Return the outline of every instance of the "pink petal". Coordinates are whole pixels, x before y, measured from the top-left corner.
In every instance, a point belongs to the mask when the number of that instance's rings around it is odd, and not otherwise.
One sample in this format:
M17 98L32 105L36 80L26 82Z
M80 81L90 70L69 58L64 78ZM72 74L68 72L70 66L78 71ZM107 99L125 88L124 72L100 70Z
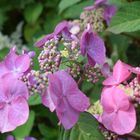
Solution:
M117 83L116 78L115 80L113 76L109 76L108 78L103 81L103 85L109 86L118 85L118 81Z
M136 114L135 109L133 105L131 105L129 110L125 111L127 112L121 111L118 112L116 117L113 122L113 128L114 132L115 132L120 135L122 135L132 132L136 125Z
M42 101L43 105L44 105L49 108L52 113L54 111L56 107L53 100L52 100L49 90L47 92L43 94L42 99Z
M90 104L88 96L87 98L86 95L79 90L78 90L76 91L72 94L69 94L67 97L68 100L71 106L78 111L82 111L80 112L86 111Z
M118 60L113 69L113 74L114 80L115 78L118 84L124 81L130 76L131 72L129 70L130 66L124 63L119 60Z
M9 105L8 121L9 123L16 127L21 125L25 123L27 121L29 114L29 109L27 101L22 97L20 97L12 101L11 105Z
M113 112L116 107L116 105L113 98L113 95L112 95L115 89L114 87L109 87L111 88L104 88L101 95L101 103L103 107L103 109L104 111L109 113Z
M20 96L25 97L27 99L28 99L28 95L29 96L27 87L24 82L21 81L14 78L13 78L7 76L1 80L0 78L0 86L1 84L4 89L4 93L5 97L9 100L11 100Z
M130 105L130 103L128 95L126 94L125 93L123 90L118 87L114 87L112 92L112 96L115 104L116 104L117 108L119 108L119 109L124 111L129 109Z
M5 74L9 73L9 72L4 63L3 61L1 64L0 62L0 77L4 76Z
M113 123L116 116L116 113L112 112L113 113L104 112L102 116L101 115L102 120L102 124L109 130L113 131L112 123Z
M80 113L71 107L66 99L64 99L62 103L61 101L62 106L61 104L62 108L63 106L62 110L65 110L63 113L59 107L57 109L56 107L56 112L59 119L62 124L66 130L71 128L75 125L78 120L79 116Z
M133 74L134 73L138 75L140 75L140 68L138 67L134 68L136 67L130 67L129 71L130 70Z
M18 56L15 52L15 50L11 49L9 53L4 60L5 64L6 67L10 70L16 69L15 68L15 62Z
M14 124L9 123L9 119L8 118L9 114L9 110L10 108L8 107L11 107L7 105L3 108L5 109L0 109L0 132L2 133L11 131L15 129L17 127L13 125Z
M27 71L29 69L30 65L30 58L27 54L23 54L23 55L18 56L15 62L15 66L17 70L21 73Z
M104 88L101 96L101 103L105 112L111 112L116 110L117 109L126 110L128 109L130 105L128 96L127 95L123 90L118 87L111 87L109 88Z

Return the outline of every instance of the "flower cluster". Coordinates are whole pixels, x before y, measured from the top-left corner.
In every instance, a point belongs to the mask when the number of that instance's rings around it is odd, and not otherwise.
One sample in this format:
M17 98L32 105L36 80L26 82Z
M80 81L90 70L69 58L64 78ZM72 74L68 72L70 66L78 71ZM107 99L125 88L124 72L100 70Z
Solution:
M104 87L105 86L102 91L101 98L101 104L103 108L103 110L102 112L98 117L99 122L103 124L106 128L107 129L119 135L123 135L129 133L133 131L136 125L136 114L135 103L139 104L139 88L140 84L138 78L139 80L139 76L140 72L139 68L135 68L124 63L119 60L118 60L114 67L113 66L113 71L111 75L106 78L103 82ZM132 77L132 73L136 74L138 76L136 77Z
M0 95L1 93L0 100L0 124L0 132L5 132L14 130L16 127L23 124L27 121L29 113L29 109L27 101L29 96L28 90L24 82L23 82L18 78L25 74L28 70L30 66L30 58L27 54L17 55L15 52L15 48L12 48L9 53L5 58L0 64Z
M80 113L88 110L90 105L90 100L80 89L79 83L85 79L93 84L99 80L100 76L104 76L108 78L103 82L104 87L101 97L101 101L103 112L99 117L102 124L109 130L121 135L130 132L134 129L136 122L136 114L133 102L139 102L139 85L138 80L134 79L126 86L123 82L130 76L131 72L138 73L140 71L119 61L118 61L113 70L112 76L106 63L106 51L105 44L98 32L102 31L105 27L104 22L108 25L116 10L114 6L110 5L104 0L96 0L95 5L90 7L86 7L80 18L76 21L64 21L58 24L54 30L54 32L44 37L35 43L35 46L41 49L40 53L38 57L39 67L38 71L33 69L33 57L35 57L35 52L31 52L23 51L22 55L17 55L14 46L10 51L3 61L0 64L0 114L0 132L6 132L14 130L18 126L23 124L27 121L29 113L28 98L37 94L41 97L43 105L49 108L51 112L55 111L61 124L63 125L65 129L70 129L77 123ZM135 92L131 98L136 99L132 101L129 95L125 94L126 91L125 87L130 88ZM126 125L128 121L130 125Z

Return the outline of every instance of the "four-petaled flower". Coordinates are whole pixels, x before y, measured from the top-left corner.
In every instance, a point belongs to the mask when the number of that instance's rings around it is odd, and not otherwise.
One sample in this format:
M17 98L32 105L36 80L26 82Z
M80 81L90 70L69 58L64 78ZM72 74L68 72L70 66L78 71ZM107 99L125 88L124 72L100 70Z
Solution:
M9 53L5 58L4 61L3 60L0 64L0 77L5 76L3 75L9 74L17 78L20 76L21 76L29 69L30 65L30 60L31 62L29 55L27 54L17 55L15 52L15 48L11 48L11 49Z
M113 68L113 72L111 76L110 76L106 79L103 81L103 85L108 86L116 86L120 84L126 80L127 79L128 79L131 73L132 69L132 67L126 64L119 60L118 60L114 66ZM134 67L133 70L134 72Z
M0 132L2 132L2 133L14 130L17 126L19 126L23 124L27 121L29 113L29 109L27 101L28 97L28 90L26 86L23 82L16 79L10 76L6 76L0 79Z
M85 95L85 94L81 92L78 88L77 84L71 76L66 72L62 70L50 75L49 76L49 84L46 93L43 95L42 100L44 105L48 107L52 111L56 110L57 115L60 121L64 127L66 129L70 129L78 120L80 112L86 111L86 110L89 106L89 100Z
M135 127L136 123L136 114L134 106L129 100L129 96L121 89L118 87L111 87L109 88L104 88L101 97L101 103L103 107L103 113L101 117L101 122L107 129L116 133L119 135L123 135L132 132Z

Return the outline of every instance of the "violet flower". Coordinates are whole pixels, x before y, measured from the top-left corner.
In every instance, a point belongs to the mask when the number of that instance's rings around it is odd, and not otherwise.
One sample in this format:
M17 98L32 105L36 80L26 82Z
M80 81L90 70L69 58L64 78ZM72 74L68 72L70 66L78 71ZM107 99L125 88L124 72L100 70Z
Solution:
M48 107L53 112L55 109L60 122L64 127L65 129L69 129L75 125L75 124L78 120L80 112L86 111L86 110L89 106L89 100L85 95L85 94L81 92L78 88L77 84L71 76L66 72L62 70L52 74L50 74L48 78L49 80L49 85L47 89L45 94L43 95L42 100L43 104Z
M101 103L103 107L103 113L101 117L102 122L101 122L107 129L116 133L119 135L123 135L132 132L136 125L136 112L133 104L129 102L129 97L123 90L118 87L113 87L109 88L104 88L102 93L101 96Z
M15 52L15 48L12 48L9 53L5 58L3 62L0 63L0 77L5 76L3 75L10 74L14 76L14 77L18 77L23 75L25 71L26 72L29 69L30 65L30 58L27 54L17 55Z
M54 38L54 37L59 35L62 34L62 36L67 37L65 38L69 38L70 37L69 26L68 22L66 21L62 21L64 22L60 22L56 27L53 33L47 35L35 43L34 46L41 48L42 47L46 44L44 43L53 38Z
M10 135L6 137L6 140L15 140L13 136L11 135Z
M6 76L0 79L0 96L1 94L0 103L0 132L5 133L3 132L13 131L16 127L21 125L25 123L27 121L29 113L29 109L27 101L28 97L28 90L26 86L23 82L11 77L7 76Z
M109 25L112 18L116 13L117 11L117 7L114 5L109 5L107 1L108 0L96 0L94 5L86 7L86 8L83 9L91 11L89 10L95 10L100 7L103 7L104 11L103 15L105 22L106 20L107 25Z
M85 30L82 35L80 43L80 47L82 55L85 55L83 56L87 55L88 60L89 64L93 65L93 67L96 63L99 64L103 65L105 63L106 53L105 55L106 51L105 47L104 42L97 34L98 33L94 33L90 30Z
M116 6L112 5L106 5L104 9L104 13L103 16L108 26L110 23L112 18L116 13L117 9Z

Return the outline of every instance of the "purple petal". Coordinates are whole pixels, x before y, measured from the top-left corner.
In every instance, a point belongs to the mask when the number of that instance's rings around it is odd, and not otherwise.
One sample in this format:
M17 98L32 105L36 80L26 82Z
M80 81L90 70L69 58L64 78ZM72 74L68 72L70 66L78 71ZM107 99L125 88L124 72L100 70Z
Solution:
M12 135L8 135L10 136L7 136L6 140L15 140L13 136Z
M59 70L61 71L57 71L54 75L56 75L59 79L61 82L63 94L62 92L61 94L65 95L69 93L67 92L75 91L78 87L77 88L77 83L75 81L68 73L63 70Z
M85 55L87 50L88 45L89 47L89 41L90 43L89 38L89 32L87 32L87 30L83 32L80 42L80 48L82 55Z
M49 34L44 37L38 41L34 44L35 47L42 48L48 40L52 39L54 37L54 33L50 33L52 34Z
M89 99L86 95L79 90L75 91L75 92L68 95L67 98L71 106L78 111L82 112L85 111L86 111L90 104Z
M52 99L52 96L54 96L54 95L50 95L53 94L54 94L49 92L49 90L48 90L42 95L42 102L44 106L48 107L52 113L56 109L56 105L54 104L54 102L56 103L58 99L57 99L56 95L55 97L53 97L53 99ZM55 99L56 99L56 100ZM55 100L55 101L54 100Z
M67 21L63 21L59 23L56 27L54 31L54 34L57 35L61 33L65 28L68 28L68 22Z
M25 137L25 139L23 140L38 140L36 138L32 137Z
M87 53L88 63L88 64L94 67L96 63Z
M117 7L113 5L107 5L104 10L104 19L106 20L107 24L108 25L109 25L112 18L115 14L117 10Z
M15 66L17 70L21 73L27 71L29 69L30 65L30 58L27 54L23 54L23 55L18 56L15 62Z
M57 76L57 73L54 74L50 74L48 77L49 81L49 89L52 94L54 94L59 97L59 95L60 97L63 91L62 90L62 84L59 78L60 76L60 74L58 78Z
M95 3L96 6L102 5L107 3L107 0L96 0Z
M66 99L63 99L63 102L61 102L62 109L60 108L56 108L56 112L59 119L62 124L66 130L71 128L75 125L78 120L79 116L80 113L71 107ZM61 110L66 110L62 112Z
M106 52L104 43L102 39L97 35L93 33L90 33L89 36L89 40L87 40L88 44L87 49L88 49L87 52L90 57L97 63L100 64L104 64L106 56L105 53Z
M104 76L104 77L108 78L107 77L111 76L111 73L110 68L108 64L109 63L105 63L102 67L101 71Z

